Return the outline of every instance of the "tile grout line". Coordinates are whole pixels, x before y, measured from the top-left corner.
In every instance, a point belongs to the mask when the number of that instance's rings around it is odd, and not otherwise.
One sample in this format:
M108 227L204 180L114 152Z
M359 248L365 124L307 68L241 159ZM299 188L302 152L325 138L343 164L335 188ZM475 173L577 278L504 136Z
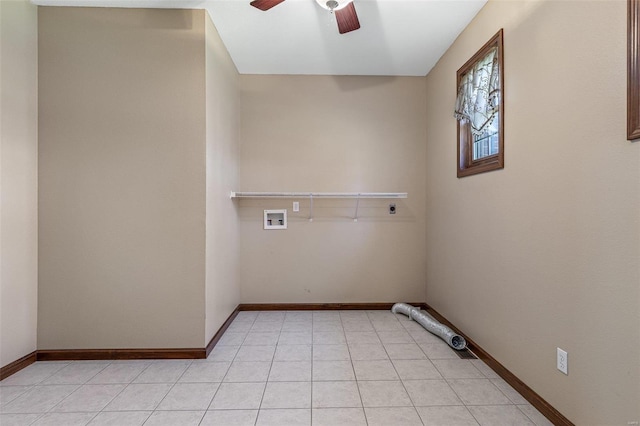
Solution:
M386 353L389 358L389 362L390 362L397 376L411 403L411 405L418 416L418 418L423 425L424 423L420 415L411 396L408 391L404 383L404 380L402 380L391 357L388 352L386 347L380 338L378 331L374 328L376 334L381 341L382 346ZM421 352L428 358L424 353L420 347L416 344ZM405 332L404 326L400 325ZM396 321L401 322L397 319L396 317ZM410 336L413 340L411 334Z

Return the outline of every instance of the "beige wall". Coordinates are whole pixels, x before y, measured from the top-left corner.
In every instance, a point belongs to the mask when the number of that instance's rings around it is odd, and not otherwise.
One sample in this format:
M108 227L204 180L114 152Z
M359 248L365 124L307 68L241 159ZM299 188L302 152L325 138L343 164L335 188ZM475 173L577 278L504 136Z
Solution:
M640 420L640 143L626 142L626 1L571 2L490 1L427 76L427 301L573 422L580 425L615 425ZM453 116L456 70L500 28L504 27L505 124L505 170L456 179L456 130ZM569 376L556 371L556 346L568 351Z
M409 192L407 200L391 200L398 205L398 214L391 216L387 213L389 200L366 200L361 202L358 223L353 222L356 201L315 200L314 205L314 221L309 223L309 200L300 199L301 212L291 212L292 200L237 200L240 219L240 277L243 303L294 303L422 301L424 297L425 265L425 135L425 87L423 78L288 76L243 76L241 80L241 106L240 191L387 192ZM263 209L287 208L289 212L289 229L263 231Z
M42 7L39 11L39 123L40 134L39 214L39 292L38 349L105 348L203 348L205 273L205 26L204 11Z
M36 350L37 300L37 280L38 276L37 253L37 102L37 8L25 0L0 2L0 85L1 89L0 112L0 251L1 255L0 278L0 368Z
M210 18L207 13L206 18L206 195L206 320L205 345L210 340L222 324L240 302L240 289L238 271L238 222L235 207L228 195L237 185L237 153L239 126L238 94L238 73Z

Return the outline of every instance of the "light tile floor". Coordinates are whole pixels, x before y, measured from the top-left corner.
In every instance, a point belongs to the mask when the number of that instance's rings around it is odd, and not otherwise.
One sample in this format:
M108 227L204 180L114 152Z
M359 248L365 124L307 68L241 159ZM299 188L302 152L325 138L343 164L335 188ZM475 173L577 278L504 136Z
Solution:
M388 311L276 311L272 312L240 312L207 360L37 362L0 383L0 422L1 426L24 425L146 425L204 426L261 425L350 425L446 425L550 425L542 415L481 361L462 359L442 341L403 315L395 315Z

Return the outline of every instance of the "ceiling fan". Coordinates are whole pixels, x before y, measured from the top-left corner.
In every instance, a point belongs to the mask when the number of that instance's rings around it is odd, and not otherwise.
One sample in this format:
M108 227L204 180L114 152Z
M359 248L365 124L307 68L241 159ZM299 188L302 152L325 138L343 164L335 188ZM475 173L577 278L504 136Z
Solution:
M315 0L319 5L324 8L335 14L340 35L342 34L359 29L360 25L353 2L353 0ZM254 0L249 4L263 11L266 11L283 2L285 0Z

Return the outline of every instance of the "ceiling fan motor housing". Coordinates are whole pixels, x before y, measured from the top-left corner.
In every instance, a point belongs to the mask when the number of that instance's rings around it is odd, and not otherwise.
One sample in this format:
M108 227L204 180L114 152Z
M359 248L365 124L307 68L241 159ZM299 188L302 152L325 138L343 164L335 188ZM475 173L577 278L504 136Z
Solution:
M349 5L353 0L316 0L319 5L324 8L331 11L338 10L340 10Z

